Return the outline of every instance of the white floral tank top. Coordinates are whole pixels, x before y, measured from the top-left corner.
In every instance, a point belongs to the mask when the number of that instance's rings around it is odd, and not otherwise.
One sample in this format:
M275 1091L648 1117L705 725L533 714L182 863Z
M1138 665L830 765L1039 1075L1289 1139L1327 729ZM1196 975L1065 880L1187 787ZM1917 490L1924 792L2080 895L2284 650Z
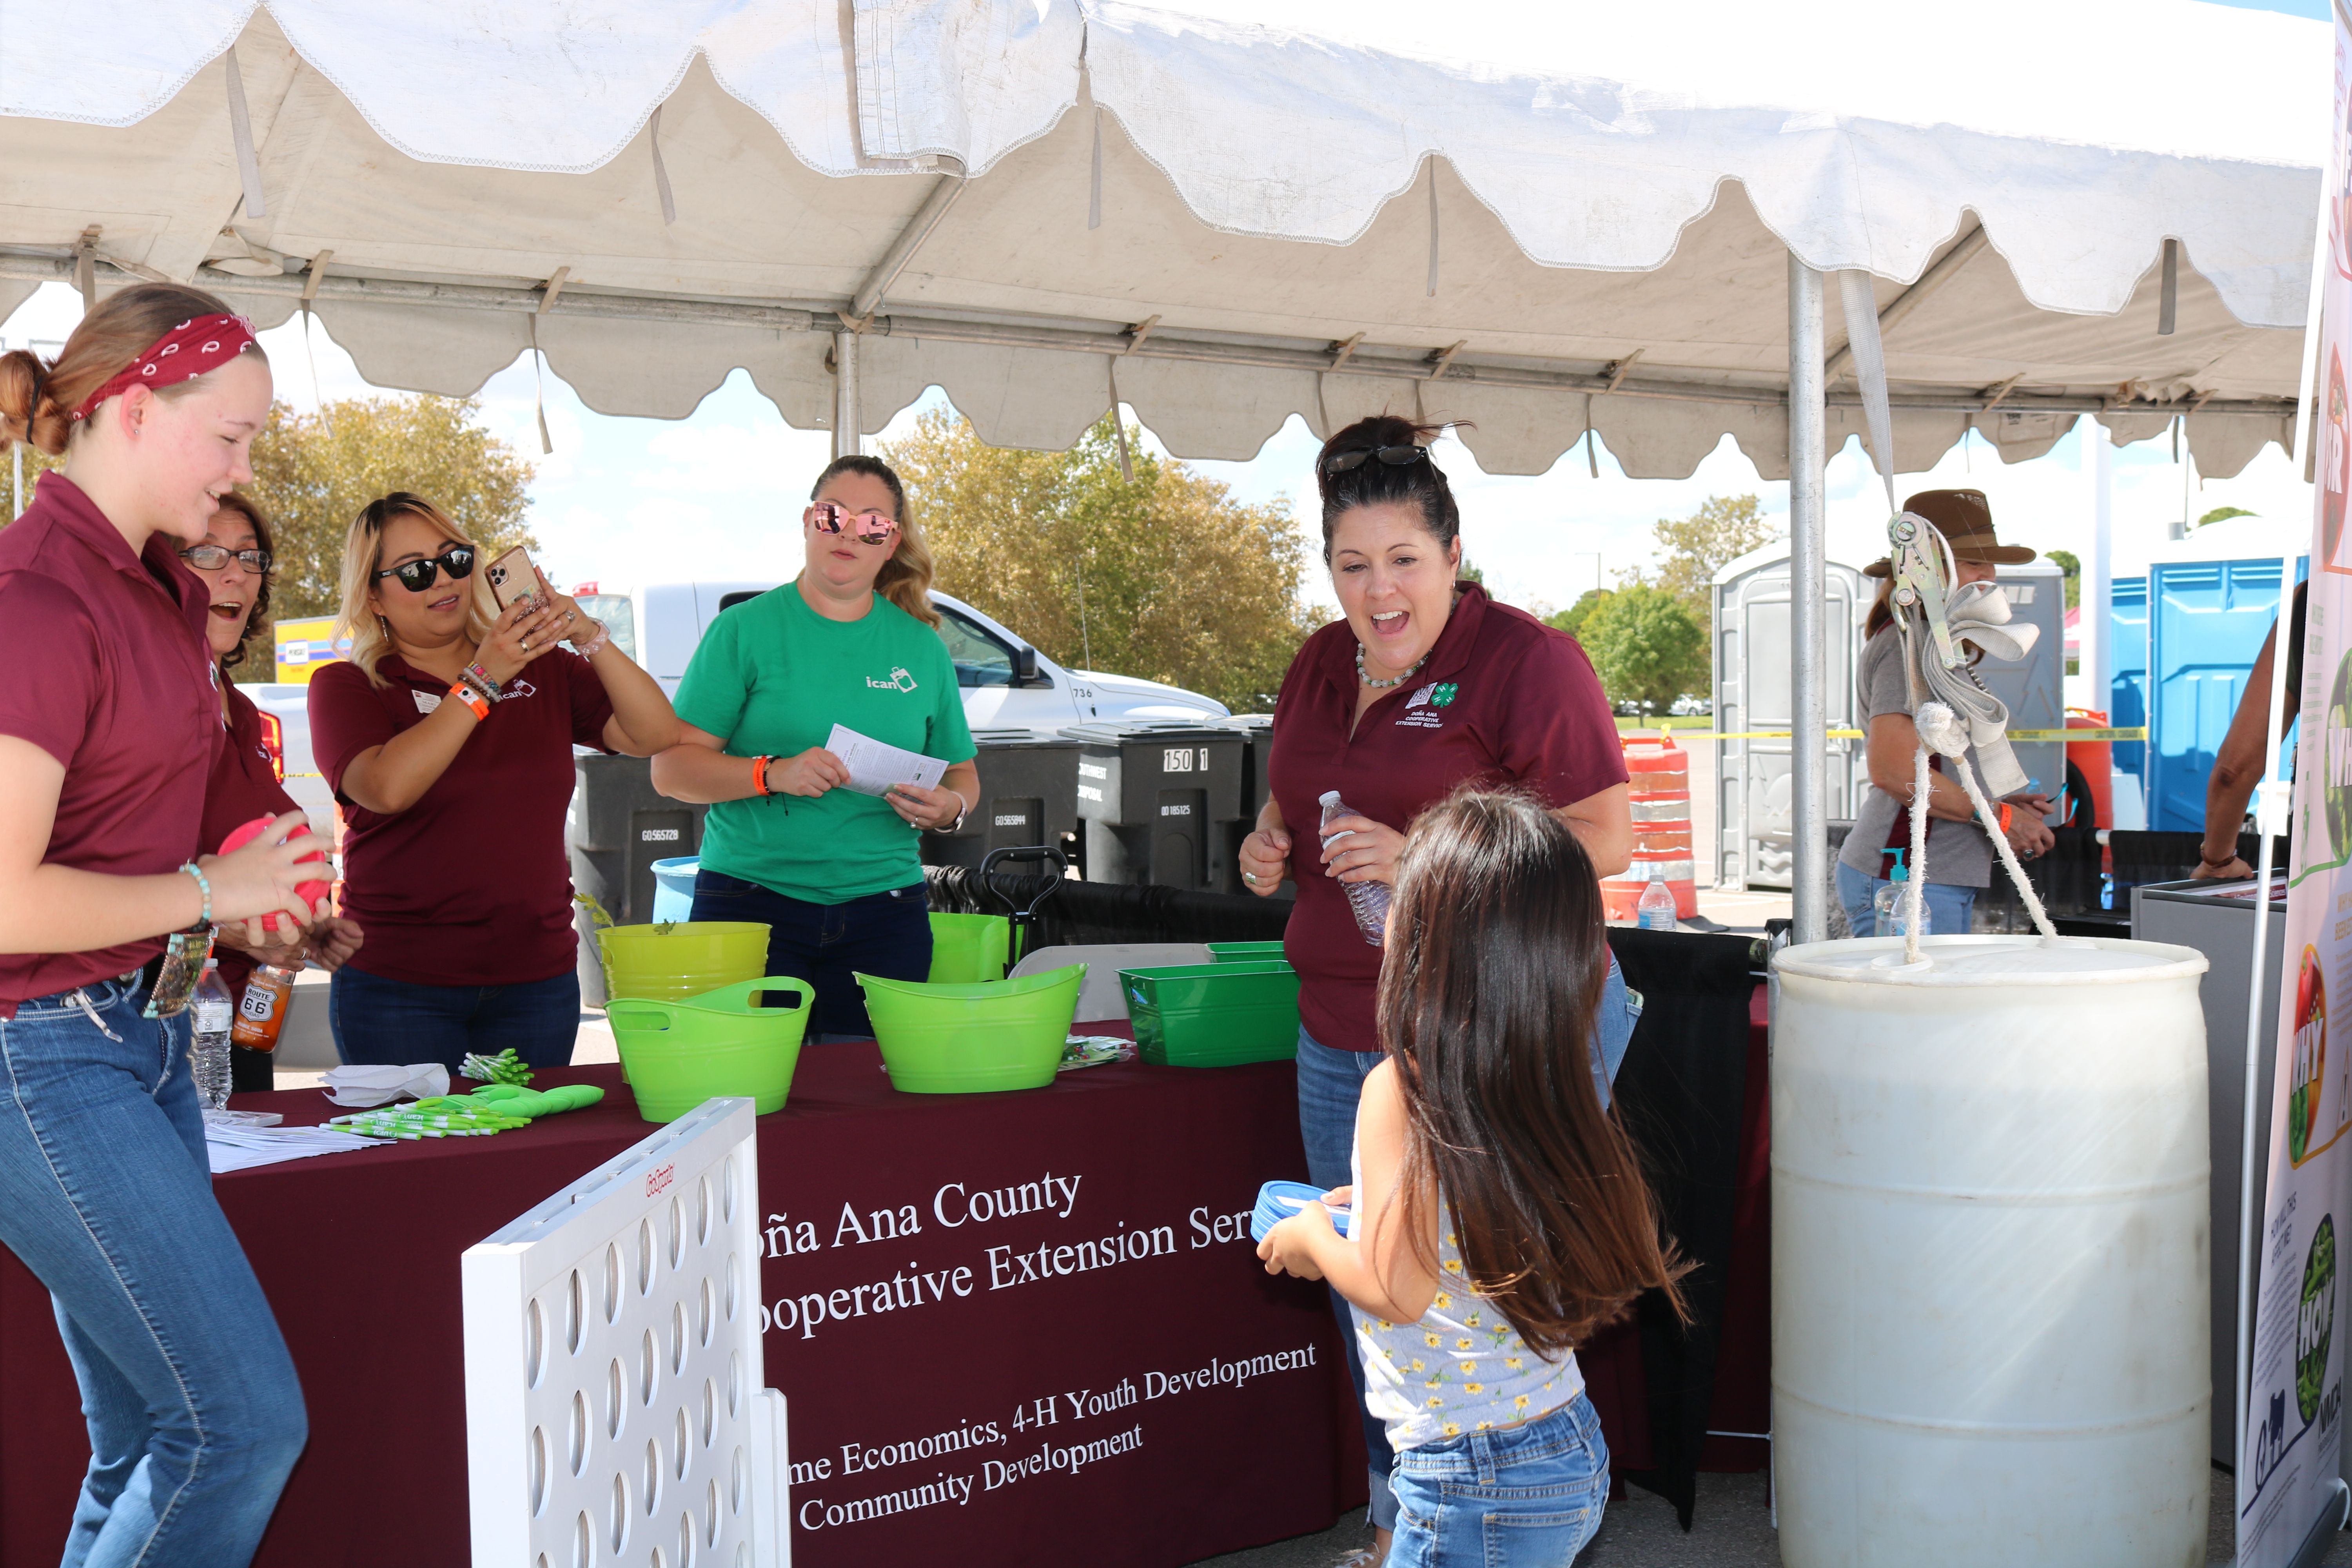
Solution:
M1542 1416L1576 1398L1585 1384L1572 1352L1553 1362L1529 1348L1502 1311L1469 1288L1455 1233L1440 1193L1441 1233L1438 1289L1430 1307L1417 1322L1398 1325L1350 1304L1365 1379L1367 1409L1383 1421L1391 1447L1400 1451L1448 1440L1470 1432L1510 1426ZM1361 1191L1360 1154L1351 1160L1357 1188Z

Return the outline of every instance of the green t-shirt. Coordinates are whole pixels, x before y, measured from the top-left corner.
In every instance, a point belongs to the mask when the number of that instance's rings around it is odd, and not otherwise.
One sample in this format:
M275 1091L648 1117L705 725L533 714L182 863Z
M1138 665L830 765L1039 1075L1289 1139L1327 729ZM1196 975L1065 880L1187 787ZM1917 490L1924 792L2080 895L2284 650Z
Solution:
M723 611L696 649L677 694L675 708L681 720L725 741L727 755L788 757L825 743L836 722L885 743L954 763L975 757L950 655L938 634L877 594L867 615L855 622L830 621L812 609L793 583ZM782 795L715 804L707 814L700 864L802 900L832 905L920 882L917 833L883 799L836 787L814 799Z

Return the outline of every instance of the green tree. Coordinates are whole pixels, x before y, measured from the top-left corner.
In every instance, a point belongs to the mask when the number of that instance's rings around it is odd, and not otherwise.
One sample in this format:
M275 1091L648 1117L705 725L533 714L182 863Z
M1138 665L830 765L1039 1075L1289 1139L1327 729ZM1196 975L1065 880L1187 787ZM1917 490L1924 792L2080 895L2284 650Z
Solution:
M475 422L478 401L432 396L394 396L331 401L308 416L277 403L253 448L254 482L247 488L273 521L278 564L273 592L274 619L330 615L340 609L341 560L347 529L369 502L393 490L412 490L440 507L491 557L518 544L535 549L538 542L526 527L532 464L523 454Z
M2066 609L2078 608L2082 569L2079 558L2070 552L2063 550L2051 550L2046 552L2046 558L2061 568L2063 574L2064 603Z
M1597 606L1610 595L1608 590L1595 589L1586 591L1570 607L1542 617L1545 624L1580 639L1584 624Z
M2197 519L2195 526L2199 527L2236 517L2259 515L2250 510L2234 506L2223 506L2210 510Z
M1213 697L1237 710L1267 710L1297 646L1327 616L1298 602L1310 556L1285 500L1255 506L1234 502L1226 486L1140 449L1139 432L1130 427L1133 480L1123 478L1108 416L1065 454L990 447L960 416L936 409L920 416L908 437L883 445L879 454L901 474L935 561L940 586L1014 628L1057 662L1171 682Z
M1617 712L1654 717L1668 713L1682 696L1706 693L1710 679L1707 628L1680 596L1662 587L1637 581L1601 597L1583 618L1578 636Z
M1654 574L1638 570L1622 575L1621 581L1646 583L1672 594L1690 609L1704 627L1711 622L1712 585L1715 574L1724 564L1780 537L1780 526L1761 514L1759 499L1752 494L1735 497L1709 497L1695 513L1679 520L1658 519L1653 528L1660 562Z

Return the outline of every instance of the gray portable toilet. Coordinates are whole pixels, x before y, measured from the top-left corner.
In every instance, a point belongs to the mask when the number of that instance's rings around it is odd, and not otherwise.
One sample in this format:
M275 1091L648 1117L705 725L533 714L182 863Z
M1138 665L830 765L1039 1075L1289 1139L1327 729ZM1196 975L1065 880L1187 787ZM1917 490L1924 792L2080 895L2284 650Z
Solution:
M1793 670L1788 545L1781 541L1738 558L1720 568L1713 582L1714 728L1727 737L1790 730L1793 725ZM1722 888L1790 888L1792 866L1791 740L1743 738L1716 742L1716 818L1712 851L1715 882ZM1855 678L1862 624L1876 585L1856 568L1832 561L1828 565L1828 727L1832 731L1856 728ZM1851 819L1864 774L1860 742L1834 737L1829 742L1827 818Z

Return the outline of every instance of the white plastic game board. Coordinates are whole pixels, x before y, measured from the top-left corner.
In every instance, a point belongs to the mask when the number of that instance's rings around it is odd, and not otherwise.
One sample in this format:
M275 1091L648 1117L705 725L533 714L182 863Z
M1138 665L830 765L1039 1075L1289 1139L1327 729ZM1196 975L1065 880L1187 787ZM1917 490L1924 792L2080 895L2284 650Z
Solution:
M760 1340L758 1192L752 1100L713 1098L471 1247L462 1257L472 1559L477 1568L790 1568L784 1398L765 1386Z

